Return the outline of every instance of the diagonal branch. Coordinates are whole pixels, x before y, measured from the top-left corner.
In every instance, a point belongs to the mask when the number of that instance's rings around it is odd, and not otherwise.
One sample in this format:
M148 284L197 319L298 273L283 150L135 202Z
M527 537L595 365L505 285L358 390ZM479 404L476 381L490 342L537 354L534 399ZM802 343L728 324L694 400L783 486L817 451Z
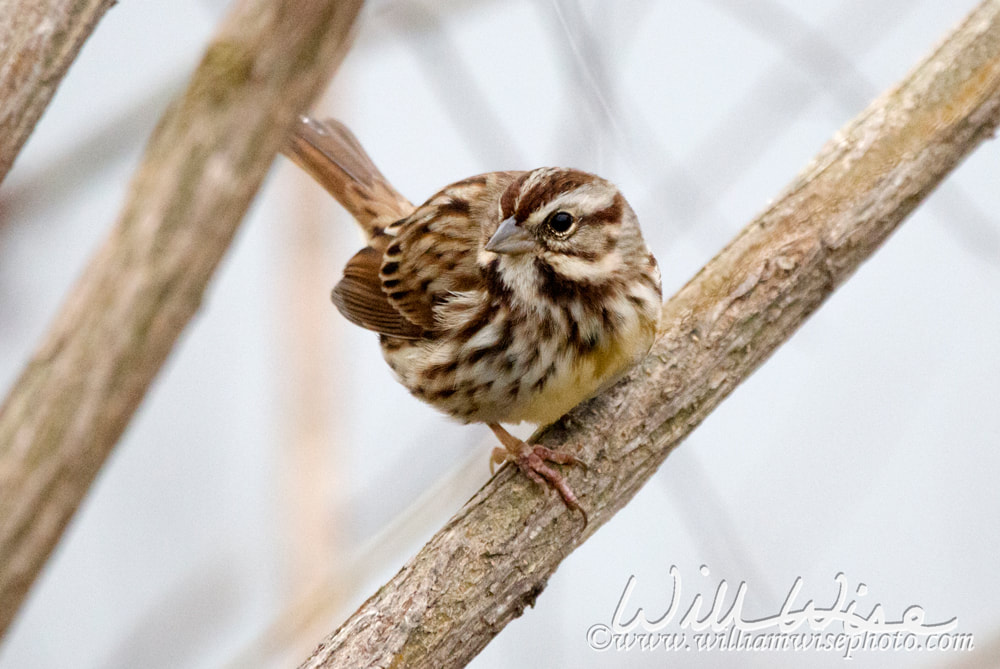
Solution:
M118 221L68 297L50 331L0 408L0 633L7 627L60 535L187 322L196 311L207 284L296 115L310 104L346 52L347 34L363 0L239 0L225 20L181 98L172 105L153 134Z
M987 0L899 86L878 99L836 135L774 205L748 226L663 307L660 337L650 354L624 381L541 432L539 442L553 448L577 447L589 470L564 472L592 519L583 534L578 515L567 511L559 500L507 467L491 480L428 544L317 649L303 667L366 666L450 667L465 665L509 622L535 601L559 563L633 496L683 438L746 377L785 341L970 151L993 134L1000 120L1000 0Z
M4 179L24 143L51 99L64 74L104 13L114 4L115 0L15 0L5 4L0 11L0 183Z

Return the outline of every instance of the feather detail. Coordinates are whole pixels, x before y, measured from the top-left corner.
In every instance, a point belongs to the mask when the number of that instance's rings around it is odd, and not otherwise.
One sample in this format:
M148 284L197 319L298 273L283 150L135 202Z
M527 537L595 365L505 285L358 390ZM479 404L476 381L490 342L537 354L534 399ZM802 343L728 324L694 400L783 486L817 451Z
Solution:
M381 253L369 246L364 248L352 257L345 268L343 277L333 290L332 301L341 313L350 321L360 326L378 333L406 339L419 339L422 335L425 329L408 320L393 306L384 292L379 277L379 270L381 263Z
M302 116L282 152L302 168L332 195L358 222L369 240L381 233L388 225L411 214L415 207L390 185L347 127L333 118L321 121Z

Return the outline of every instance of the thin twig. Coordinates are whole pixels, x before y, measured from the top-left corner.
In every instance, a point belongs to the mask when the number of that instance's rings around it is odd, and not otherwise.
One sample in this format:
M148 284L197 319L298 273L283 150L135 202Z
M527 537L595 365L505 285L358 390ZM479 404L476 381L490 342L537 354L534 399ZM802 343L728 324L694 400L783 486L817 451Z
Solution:
M119 218L106 242L91 260L43 342L0 409L0 631L6 629L63 530L181 332L198 307L207 284L294 118L310 104L336 67L346 47L348 31L363 0L284 0L241 0L228 15L181 98L172 105L154 132Z
M623 382L577 409L538 436L542 445L576 450L589 469L569 468L564 472L591 517L583 533L578 515L567 511L559 499L505 467L412 560L321 645L303 667L396 666L437 668L463 666L538 596L561 560L628 502L674 448L726 396L784 342L972 149L994 133L1000 118L1000 0L986 0L902 85L881 97L837 135L770 209L756 219L664 306L660 336L651 353Z

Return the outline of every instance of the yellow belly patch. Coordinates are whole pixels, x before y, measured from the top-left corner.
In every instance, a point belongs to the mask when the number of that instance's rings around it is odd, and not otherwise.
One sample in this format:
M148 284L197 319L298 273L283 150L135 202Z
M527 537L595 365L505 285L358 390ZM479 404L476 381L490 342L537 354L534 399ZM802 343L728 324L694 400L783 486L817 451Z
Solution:
M634 364L648 352L655 334L655 326L643 325L634 330L624 333L590 352L564 364L538 394L533 397L523 412L516 418L512 417L512 422L525 421L539 425L552 423L578 404L594 395L600 390L614 383Z

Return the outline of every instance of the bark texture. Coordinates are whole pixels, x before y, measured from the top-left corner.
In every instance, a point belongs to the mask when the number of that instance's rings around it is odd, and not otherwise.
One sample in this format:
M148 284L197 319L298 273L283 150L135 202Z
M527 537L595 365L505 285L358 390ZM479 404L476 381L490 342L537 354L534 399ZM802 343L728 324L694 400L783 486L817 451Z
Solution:
M363 0L239 0L224 21L181 98L174 102L155 130L120 215L105 243L91 260L42 343L0 408L0 631L6 629L63 530L187 322L197 310L207 284L295 117L307 108L329 78L345 50L348 33Z
M663 307L660 335L650 355L625 380L540 433L539 443L575 452L590 467L563 470L591 519L582 533L580 515L566 510L558 497L505 466L413 559L322 644L301 667L463 667L509 622L535 601L559 562L633 497L681 440L746 377L785 341L971 150L994 133L1000 117L1000 0L982 3L955 32L897 87L883 95L838 133L768 210L750 224Z
M5 177L21 148L54 94L67 69L105 12L114 4L116 0L7 0L0 9L0 184Z

